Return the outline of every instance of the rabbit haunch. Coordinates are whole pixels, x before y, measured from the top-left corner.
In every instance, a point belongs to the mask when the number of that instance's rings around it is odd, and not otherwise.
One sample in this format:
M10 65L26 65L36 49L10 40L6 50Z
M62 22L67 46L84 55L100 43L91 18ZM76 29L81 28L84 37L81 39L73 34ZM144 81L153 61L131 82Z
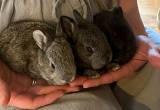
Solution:
M60 85L65 84L73 80L74 80L76 73L76 66L74 61L74 57L70 45L66 39L64 38L63 34L59 35L55 33L60 31L60 29L55 26L57 25L53 25L53 26L43 22L25 21L20 21L22 22L17 22L13 23L10 25L5 29L4 29L0 35L0 58L13 70L20 73L27 73L34 78L43 78L51 84Z

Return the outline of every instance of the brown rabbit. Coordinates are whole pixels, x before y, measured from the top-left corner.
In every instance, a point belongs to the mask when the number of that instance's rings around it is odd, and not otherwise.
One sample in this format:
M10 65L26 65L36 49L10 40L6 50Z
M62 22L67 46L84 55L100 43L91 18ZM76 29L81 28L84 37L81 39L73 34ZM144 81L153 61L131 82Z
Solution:
M37 78L43 78L51 84L60 85L65 84L73 80L74 80L76 73L76 66L74 61L74 57L70 45L66 39L64 38L63 34L60 34L58 30L60 30L58 27L57 29L55 24L53 26L43 22L29 21L20 21L22 22L17 22L13 23L6 28L0 35L0 58L12 69L17 72L22 72L29 73L32 77ZM55 33L57 32L58 34Z

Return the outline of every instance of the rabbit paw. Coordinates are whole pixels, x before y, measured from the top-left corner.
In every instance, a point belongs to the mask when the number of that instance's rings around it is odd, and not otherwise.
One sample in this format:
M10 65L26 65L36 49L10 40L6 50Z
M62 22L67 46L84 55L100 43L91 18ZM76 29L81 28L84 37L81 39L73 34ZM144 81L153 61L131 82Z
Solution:
M107 69L111 70L110 69L113 71L116 71L120 69L120 65L117 63L112 63L108 65L107 64Z
M85 76L89 76L88 77L93 79L101 77L100 76L100 75L97 71L91 70L85 70L85 72L83 73Z

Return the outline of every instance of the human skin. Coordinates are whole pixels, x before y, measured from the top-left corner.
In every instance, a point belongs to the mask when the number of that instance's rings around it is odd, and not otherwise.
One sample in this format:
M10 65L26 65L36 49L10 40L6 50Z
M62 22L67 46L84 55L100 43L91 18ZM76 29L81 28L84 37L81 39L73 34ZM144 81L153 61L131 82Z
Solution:
M83 86L83 88L87 88L94 87L104 84L108 84L119 80L126 77L133 75L135 71L141 67L148 59L147 55L149 50L150 46L142 40L141 39L137 40L139 41L138 46L138 50L136 54L132 60L128 63L122 66L121 67L118 71L115 72L111 71L108 72L103 74L100 78L94 79L90 79L86 77L82 76L81 77L77 77L77 79L71 83L69 84L74 87L75 86ZM137 0L119 0L119 3L123 10L125 17L129 24L132 28L136 36L141 35L147 35L145 31L144 26L140 17L140 16L138 8Z
M99 85L111 83L113 82L129 76L133 74L133 71L137 70L142 65L147 61L147 54L149 46L144 42L143 41L139 41L139 49L133 60L132 60L127 64L122 66L121 69L116 72L108 72L101 76L100 78L96 79L89 79L86 77L77 77L77 79L71 83L69 84L73 87L68 86L70 85L60 86L50 86L46 84L44 80L39 80L37 85L35 86L31 86L32 80L29 76L21 75L12 71L1 61L0 62L0 105L10 105L18 107L24 109L35 109L42 106L52 103L64 95L65 93L70 92L78 91L79 90L79 86L83 86L84 88L95 87ZM147 35L144 29L144 27L139 15L137 4L137 0L119 0L120 4L123 9L126 18L129 23L132 27L135 34L136 35ZM141 59L142 60L137 60L137 59Z
M65 93L78 91L80 89L77 87L70 87L69 85L61 86L51 86L47 84L44 80L37 80L37 84L33 86L32 85L32 79L24 74L22 73L18 73L11 71L1 60L0 62L0 101L0 105L4 105L4 106L8 105L13 106L24 109L35 109L48 104L52 103L64 95Z
M149 48L148 53L147 57L150 64L155 68L160 69L160 49L159 45L155 44L151 39L145 36L141 35L139 36L138 37L138 38L147 43L148 45L149 43L150 49Z
M155 68L160 69L160 48L151 48L148 53L148 59L151 65L152 64Z

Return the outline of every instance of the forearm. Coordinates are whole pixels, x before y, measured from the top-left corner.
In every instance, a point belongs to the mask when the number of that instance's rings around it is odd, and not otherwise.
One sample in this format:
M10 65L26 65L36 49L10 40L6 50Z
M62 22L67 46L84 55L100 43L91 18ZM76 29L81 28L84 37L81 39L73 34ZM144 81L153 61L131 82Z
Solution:
M120 5L122 8L124 12L124 14L129 24L132 28L136 36L137 35L147 35L147 32L146 34L145 29L142 21L140 15L138 8L137 0L119 0Z
M138 8L137 0L119 0L120 5L122 8L124 12L124 14L129 24L133 30L136 36L140 35L144 35L147 36L147 32L146 34L145 29L142 21L140 15ZM134 66L132 67L134 71L141 67L144 63L148 60L147 57L149 46L148 44L143 42L144 41L140 41L138 45L138 49L136 54L134 58L130 61L132 62L128 62L132 65L136 65L137 67ZM135 64L132 63L135 62Z

